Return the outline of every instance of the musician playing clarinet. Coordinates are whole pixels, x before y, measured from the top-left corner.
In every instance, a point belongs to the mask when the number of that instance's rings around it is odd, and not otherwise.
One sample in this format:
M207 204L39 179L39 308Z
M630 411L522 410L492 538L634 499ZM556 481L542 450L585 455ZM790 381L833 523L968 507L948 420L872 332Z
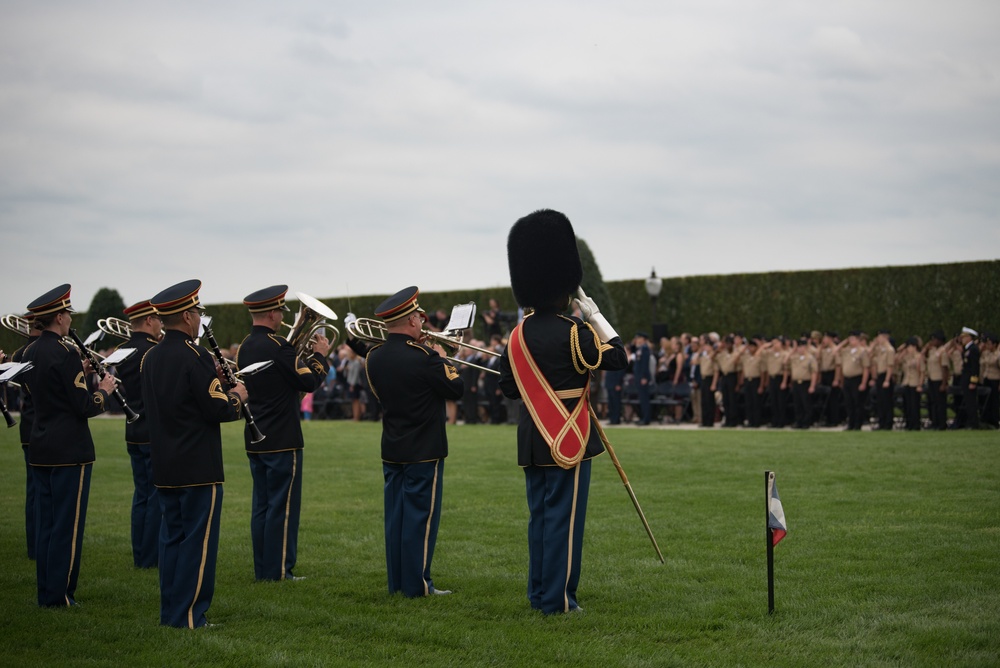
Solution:
M287 285L275 285L250 294L243 300L252 317L252 331L241 343L236 358L239 368L259 362L273 361L269 367L245 379L248 391L253 396L252 407L255 420L267 438L255 444L249 427L245 431L245 443L253 484L251 526L255 580L300 580L292 572L297 560L297 542L301 505L304 441L299 416L299 392L313 392L324 380L328 371L329 340L318 333L313 337L312 352L300 358L295 348L278 333L285 312L290 311L285 302Z
M146 353L141 366L142 391L149 427L154 484L157 488L162 515L159 541L160 625L192 629L208 625L206 614L214 594L224 476L220 423L239 420L248 394L242 383L226 390L218 377L213 354L194 342L199 330L202 307L199 300L200 280L192 279L163 290L151 299L151 305L161 316L165 332L162 341Z
M105 411L116 382L113 376L106 375L92 392L88 385L88 375L78 350L63 341L69 333L73 312L70 300L70 284L63 284L39 297L28 306L36 325L42 329L39 338L24 351L22 360L34 366L23 374L22 386L30 395L35 414L28 451L35 489L36 568L38 605L44 607L62 607L76 605L75 595L78 581L92 469L95 458L95 450L87 419Z
M131 540L133 563L138 568L154 568L158 565L159 536L161 511L156 488L153 483L149 428L146 412L142 397L141 370L142 359L149 350L157 344L162 332L162 320L148 299L125 308L123 313L129 321L131 333L129 340L121 344L119 348L133 348L136 352L116 366L128 405L140 416L137 420L125 425L125 438L133 475L133 496L131 510Z
M500 386L506 397L523 399L517 435L518 464L524 469L529 512L528 535L529 560L527 594L531 607L547 614L580 611L577 597L592 458L605 451L598 430L589 411L591 372L597 369L621 370L629 363L622 341L595 304L579 287L582 277L582 266L572 225L565 215L551 210L539 210L515 222L508 236L508 258L512 289L519 306L535 310L514 328L500 362ZM574 295L587 322L565 314Z

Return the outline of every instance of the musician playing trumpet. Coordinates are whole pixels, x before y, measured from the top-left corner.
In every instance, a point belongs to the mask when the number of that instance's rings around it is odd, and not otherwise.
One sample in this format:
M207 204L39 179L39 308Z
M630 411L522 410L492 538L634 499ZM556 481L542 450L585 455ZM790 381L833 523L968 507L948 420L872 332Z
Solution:
M440 520L444 461L449 451L445 422L445 401L461 399L465 386L457 370L440 353L421 343L426 316L418 301L419 289L413 285L398 292L381 303L374 314L386 324L387 332L385 343L373 346L367 356L366 372L372 389L383 407L381 447L384 483L384 525L388 589L390 593L402 592L407 598L452 593L435 587L430 574Z
M163 327L162 319L148 299L125 308L123 312L129 322L130 338L118 348L132 348L137 351L116 366L117 374L121 380L126 401L140 416L134 422L126 423L125 436L127 451L130 457L134 487L131 511L131 541L133 561L136 568L154 568L158 565L159 538L161 511L156 488L153 482L149 428L142 395L141 372L142 361L148 351L156 345L162 335Z
M293 573L297 558L297 542L301 505L304 440L299 418L299 393L315 391L325 379L328 371L329 340L320 331L312 335L311 352L300 356L290 342L277 333L288 309L285 301L287 285L274 285L247 295L244 300L252 319L252 330L239 346L236 361L240 369L257 362L274 361L270 367L245 379L256 421L267 438L255 444L248 429L245 442L253 484L251 530L255 576L257 580L300 580Z
M37 599L40 607L59 607L76 605L75 595L80 568L84 529L95 450L87 419L105 411L117 381L108 373L92 392L88 387L87 373L78 351L63 341L70 331L73 312L70 300L70 284L63 284L37 298L27 308L42 331L38 339L25 350L22 360L34 366L23 374L22 388L30 394L35 413L30 440L29 462L33 469L36 499L35 506Z

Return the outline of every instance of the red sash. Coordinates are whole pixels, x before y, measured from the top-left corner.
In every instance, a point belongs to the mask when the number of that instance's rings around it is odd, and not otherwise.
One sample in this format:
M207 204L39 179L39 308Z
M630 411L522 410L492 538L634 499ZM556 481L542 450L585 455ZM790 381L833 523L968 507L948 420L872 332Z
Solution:
M524 341L523 322L515 327L510 336L508 354L515 380L525 405L528 409L534 423L550 448L554 463L565 469L574 468L583 457L590 434L591 423L588 406L589 375L572 411L568 411L559 395L542 374Z

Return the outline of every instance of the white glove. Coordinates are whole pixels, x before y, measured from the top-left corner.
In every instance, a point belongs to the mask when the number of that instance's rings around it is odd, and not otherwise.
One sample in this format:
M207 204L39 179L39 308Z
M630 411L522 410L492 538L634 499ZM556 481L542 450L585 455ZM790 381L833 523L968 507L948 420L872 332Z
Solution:
M616 332L607 320L601 313L599 308L592 298L588 297L581 287L578 287L578 298L574 299L583 316L583 319L592 326L602 342L606 342L618 336Z

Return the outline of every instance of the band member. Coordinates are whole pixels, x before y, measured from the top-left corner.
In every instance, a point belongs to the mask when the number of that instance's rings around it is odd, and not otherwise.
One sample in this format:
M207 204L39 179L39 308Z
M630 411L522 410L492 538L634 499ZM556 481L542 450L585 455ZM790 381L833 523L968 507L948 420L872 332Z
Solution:
M130 321L131 337L118 348L134 348L136 352L115 367L122 382L124 395L129 406L139 414L139 419L126 424L125 433L126 444L131 463L134 487L131 514L131 540L134 565L139 568L157 567L161 509L156 488L153 484L149 428L143 401L140 369L143 357L158 342L162 332L162 321L148 300L128 306L123 313Z
M367 355L366 372L371 387L383 407L381 447L384 481L384 524L388 588L390 593L402 592L407 598L452 592L435 588L431 575L431 567L440 520L444 461L448 453L445 401L455 401L463 396L464 384L457 369L435 350L421 343L425 314L418 303L419 288L412 286L399 291L378 306L375 315L384 321L387 329L386 341L371 348Z
M35 560L36 538L35 511L35 486L33 472L33 468L30 463L29 447L32 428L34 420L34 408L30 394L22 389L20 393L20 410L19 433L26 469L25 530L28 558ZM29 341L11 355L11 362L23 362L24 354L28 347L34 343L41 333L41 328L30 311L23 317L29 324Z
M287 285L276 285L252 293L243 300L252 317L252 331L241 343L236 358L239 368L258 362L273 361L271 366L246 379L247 392L253 396L252 409L256 423L266 436L265 440L253 444L250 429L245 429L245 442L253 483L251 530L255 579L260 580L297 580L292 571L296 563L298 530L300 517L304 442L299 417L299 392L314 392L322 384L330 367L326 358L329 351L329 340L318 333L313 339L312 353L303 359L298 357L295 348L277 332L288 309L285 303Z
M518 465L524 468L529 515L528 532L529 561L527 594L531 607L549 615L579 610L577 597L592 458L604 452L599 429L588 410L591 373L597 369L615 370L627 368L628 356L621 340L593 301L579 289L583 270L571 222L561 213L542 209L516 221L508 236L508 258L513 295L521 307L535 309L513 331L500 363L500 386L506 396L524 400L518 427ZM574 293L585 320L564 315Z
M220 423L239 419L248 394L241 383L225 392L218 376L212 353L193 342L199 331L202 308L198 297L201 281L193 279L168 288L151 298L151 304L162 317L165 331L162 341L147 352L141 366L142 391L149 428L154 485L158 488L162 516L159 542L160 606L160 624L182 628L198 628L208 624L206 614L214 593L224 475Z
M39 297L27 307L42 330L37 340L24 351L23 361L32 363L33 367L25 373L22 385L30 395L35 414L28 451L35 487L36 563L38 605L48 607L76 605L75 594L78 580L92 468L95 457L94 445L87 419L106 411L108 397L117 383L110 374L100 381L95 392L89 389L87 375L79 351L62 341L69 334L73 311L70 300L70 285L64 284Z

